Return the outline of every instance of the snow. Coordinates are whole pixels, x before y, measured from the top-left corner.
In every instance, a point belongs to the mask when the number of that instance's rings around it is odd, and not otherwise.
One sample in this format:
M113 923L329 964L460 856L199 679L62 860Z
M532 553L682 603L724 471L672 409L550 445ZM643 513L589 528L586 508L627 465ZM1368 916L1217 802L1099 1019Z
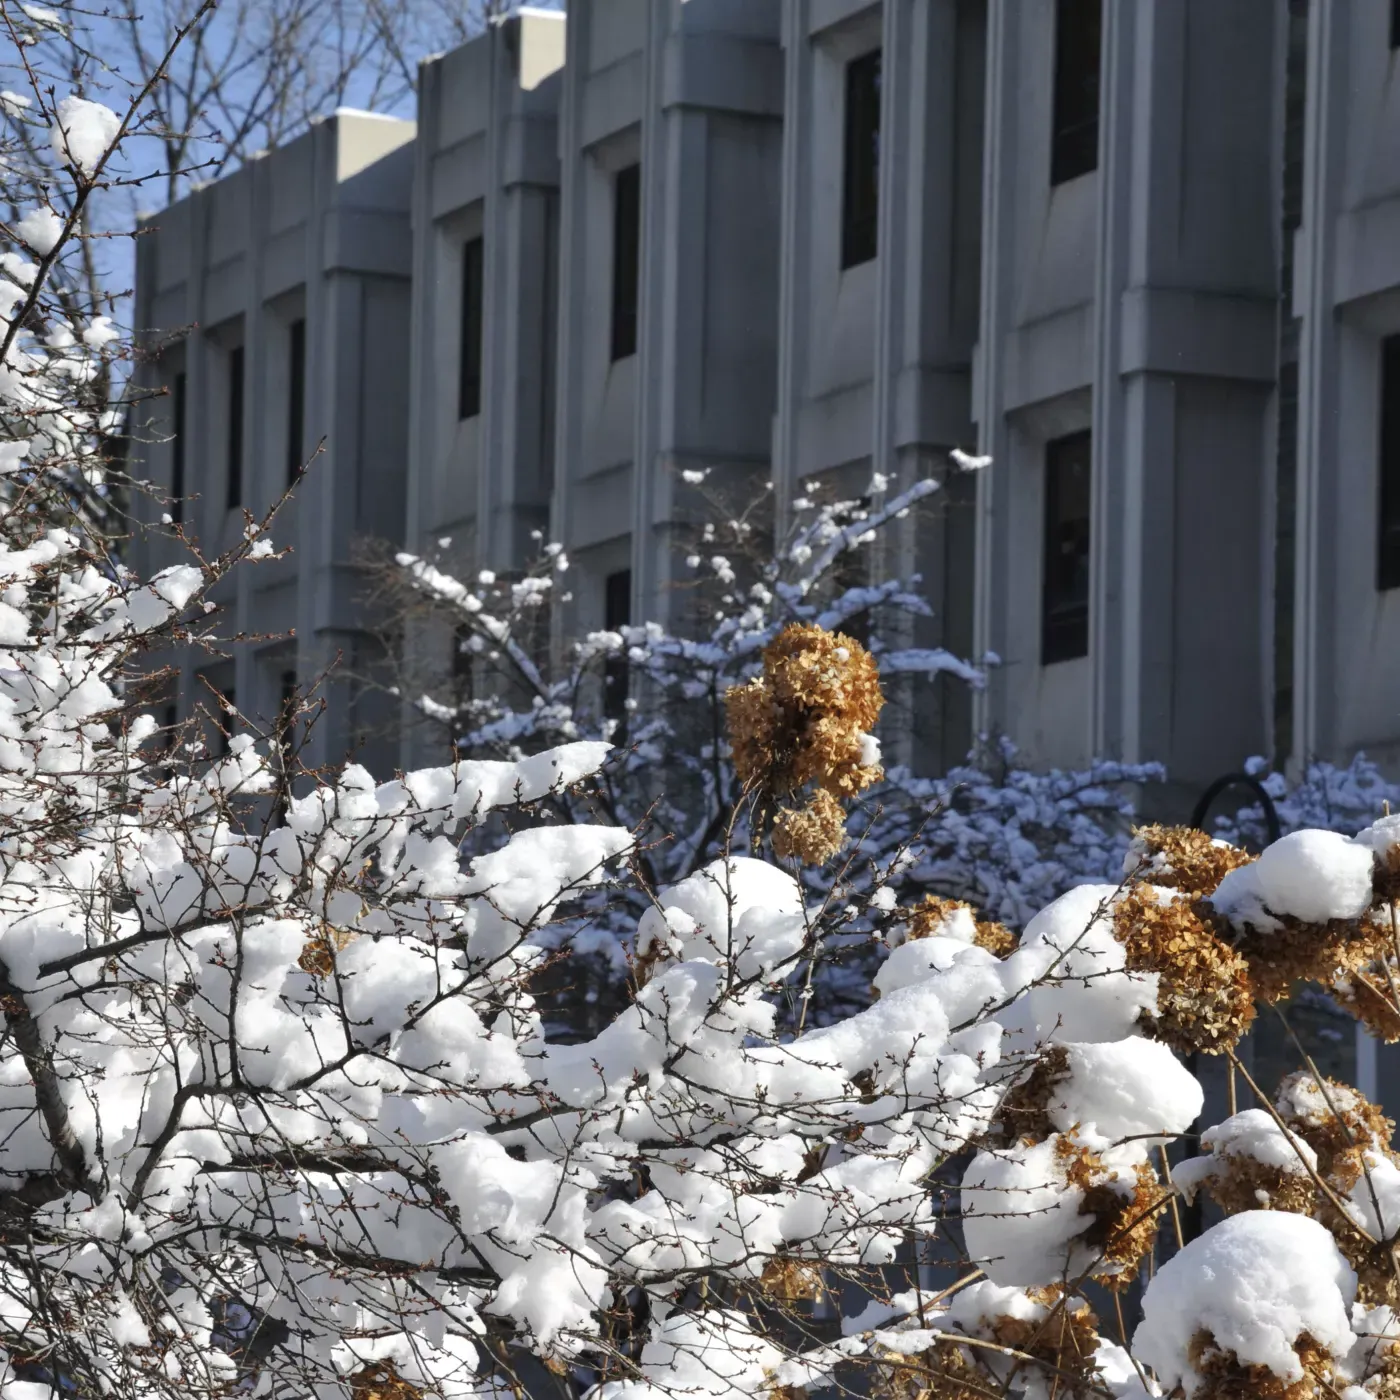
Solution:
M768 863L744 857L714 862L659 895L658 906L647 911L638 927L636 943L638 954L661 953L685 961L701 956L732 967L740 978L770 977L800 952L806 935L806 916L799 887L791 876Z
M1091 1251L1074 1243L1094 1221L1092 1216L1079 1214L1084 1192L1067 1184L1057 1154L1058 1136L1042 1143L1005 1152L979 1152L962 1178L961 1197L964 1237L969 1258L997 1285L1025 1287L1081 1272L1092 1260Z
M1052 1124L1063 1133L1080 1126L1117 1142L1132 1139L1167 1141L1187 1131L1201 1111L1204 1094L1198 1081L1165 1045L1137 1037L1115 1042L1065 1045L1069 1074L1054 1085L1047 1109Z
M1373 898L1372 874L1373 858L1369 844L1328 831L1305 830L1287 834L1263 851L1258 860L1228 872L1211 898L1214 907L1237 925L1250 925L1265 932L1277 929L1280 915L1311 923L1357 918L1367 910Z
M1083 884L1065 893L1034 917L1023 931L1018 949L1006 963L1008 986L1027 989L1013 1023L1025 1042L1052 1040L1059 1042L1121 1041L1132 1034L1143 1012L1156 1013L1158 975L1127 972L1125 949L1113 934L1112 909L1120 888L1114 884Z
M50 253L57 245L64 229L64 220L47 205L28 210L14 225L15 232L32 251L42 257Z
M1189 1395L1203 1383L1188 1354L1196 1333L1205 1332L1244 1366L1265 1366L1285 1382L1294 1383L1304 1375L1293 1346L1304 1333L1336 1356L1347 1353L1352 1340L1349 1312L1357 1280L1326 1228L1310 1218L1276 1211L1249 1211L1224 1219L1159 1267L1143 1296L1143 1318L1132 1339L1134 1352L1142 1363L1152 1367L1166 1390L1181 1383Z
M56 120L50 132L51 145L56 153L86 176L94 175L121 128L121 121L114 112L103 104L70 95L60 100L56 109Z

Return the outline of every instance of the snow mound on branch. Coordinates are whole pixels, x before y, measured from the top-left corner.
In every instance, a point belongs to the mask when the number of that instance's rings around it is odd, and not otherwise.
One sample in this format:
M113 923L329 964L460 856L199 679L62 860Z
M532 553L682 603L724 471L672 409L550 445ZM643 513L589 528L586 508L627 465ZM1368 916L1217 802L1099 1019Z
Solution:
M1241 1111L1206 1131L1201 1138L1201 1146L1209 1154L1183 1162L1173 1172L1174 1182L1189 1193L1205 1178L1214 1174L1223 1158L1246 1158L1294 1176L1307 1177L1317 1166L1316 1153L1308 1143L1295 1134L1287 1133L1266 1110L1256 1108Z
M1301 1379L1303 1371L1294 1347L1304 1333L1335 1356L1344 1356L1353 1344L1348 1312L1356 1291L1356 1277L1324 1226L1307 1217L1277 1211L1249 1211L1228 1218L1191 1242L1158 1270L1143 1298L1143 1320L1133 1336L1134 1354L1155 1371L1166 1390L1181 1384L1190 1396L1204 1380L1191 1362L1191 1345L1199 1333L1209 1334L1219 1349L1233 1354L1242 1366L1264 1366L1286 1383Z
M121 122L115 113L105 105L70 95L59 102L56 111L56 121L50 132L51 143L56 153L85 175L92 176L121 129Z
M652 1400L656 1397L682 1395L713 1400L747 1400L759 1393L770 1373L784 1357L777 1347L753 1331L749 1319L738 1311L717 1309L705 1313L673 1312L655 1325L651 1339L643 1347L640 1358L641 1382L610 1382L595 1391L596 1400Z
M1009 1031L1020 1033L1020 1044L1119 1041L1132 1035L1142 1013L1156 1014L1158 974L1127 972L1125 947L1115 938L1111 908L1120 890L1117 885L1085 884L1068 891L1033 918L1022 935L1019 947L1003 965L1008 992L1024 989L1025 994L1003 1019Z
M1211 898L1212 905L1233 923L1267 931L1279 928L1279 916L1289 916L1308 923L1360 917L1373 900L1373 853L1368 843L1328 831L1306 830L1290 833L1268 847L1255 862L1228 872Z
M789 874L763 861L743 857L715 861L660 894L660 908L648 909L639 922L636 947L639 955L663 953L683 961L702 959L730 965L739 979L767 978L798 954L806 936L806 919L800 888Z
M1032 1146L1022 1144L1005 1151L978 1153L968 1168L961 1187L964 1235L968 1255L995 1284L1029 1288L1053 1279L1076 1276L1092 1266L1096 1252L1076 1241L1094 1222L1094 1215L1079 1213L1085 1191L1067 1182L1062 1154L1063 1138L1057 1135ZM1101 1153L1105 1166L1118 1172L1127 1197L1135 1185L1133 1169L1142 1152L1127 1148Z
M1198 1081L1166 1046L1137 1036L1118 1042L1066 1045L1069 1075L1055 1085L1047 1109L1051 1123L1063 1133L1080 1126L1114 1140L1174 1137L1186 1131L1202 1110L1203 1092Z

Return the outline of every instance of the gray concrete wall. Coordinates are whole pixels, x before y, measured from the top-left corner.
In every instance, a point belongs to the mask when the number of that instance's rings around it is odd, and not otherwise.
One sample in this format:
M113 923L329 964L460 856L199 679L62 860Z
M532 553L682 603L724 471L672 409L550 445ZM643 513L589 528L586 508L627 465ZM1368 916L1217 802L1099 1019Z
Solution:
M692 508L678 474L689 467L713 468L758 487L767 477L776 370L782 95L778 0L589 0L571 6L561 111L560 338L552 531L575 561L574 607L560 619L562 628L601 626L603 579L623 566L632 569L634 618L664 617L673 603L667 584L676 574L674 527ZM635 163L642 169L637 353L613 360L611 351L614 180L619 169Z
M137 324L151 339L176 338L163 357L138 371L143 387L170 389L177 371L186 375L184 529L205 553L230 549L244 532L244 506L260 519L289 483L288 327L299 317L307 322L303 453L309 459L324 438L324 448L277 517L271 538L292 551L286 559L237 569L217 593L230 627L253 638L225 662L187 652L171 659L179 675L171 695L182 717L209 700L201 676L234 692L237 707L255 727L276 713L284 672L308 686L339 660L348 674L365 661L363 585L350 565L355 539L365 534L402 539L407 472L409 285L408 207L412 170L413 124L342 111L291 144L196 192L145 223L138 246ZM352 751L382 769L391 750L378 726L367 724L349 679L324 686L327 710L314 726L305 756L313 763L339 761ZM171 397L152 398L138 427L143 474L169 493L175 461ZM244 352L243 485L239 507L228 507L228 376L234 347ZM133 563L152 571L188 556L145 504L145 530L133 542Z
M1104 7L1098 168L1060 185L1050 184L1049 145L1054 45L1052 0L990 0L982 300L975 404L982 448L997 460L981 482L977 639L1003 662L979 706L979 725L1007 730L1037 763L1082 763L1094 754L1167 763L1185 801L1190 792L1268 746L1272 458L1277 331L1282 8L1234 0L1151 0ZM1039 656L1045 442L1083 428L1093 430L1089 655L1044 666Z
M1300 319L1299 426L1295 616L1295 766L1315 757L1343 762L1360 749L1396 770L1400 756L1400 591L1376 587L1381 340L1400 331L1400 58L1390 44L1388 6L1318 0L1309 15L1303 216L1296 242L1292 309Z

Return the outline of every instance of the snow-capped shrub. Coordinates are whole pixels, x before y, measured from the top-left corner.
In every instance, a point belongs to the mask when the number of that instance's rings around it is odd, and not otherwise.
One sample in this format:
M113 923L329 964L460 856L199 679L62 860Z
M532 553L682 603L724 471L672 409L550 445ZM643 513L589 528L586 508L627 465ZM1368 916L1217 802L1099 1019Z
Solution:
M1260 1090L1234 1052L1257 1002L1286 1007L1292 980L1332 990L1375 1024L1398 1023L1400 819L1382 818L1355 836L1304 830L1260 860L1179 830L1107 836L1087 812L1119 809L1110 795L998 775L984 786L1009 835L970 819L954 844L980 872L1045 861L1055 898L1020 915L1030 885L975 879L979 907L953 900L861 811L873 789L881 686L835 615L755 628L745 664L705 663L744 775L717 778L718 836L691 833L679 877L657 880L641 849L655 825L617 821L618 750L601 734L516 728L531 751L468 757L378 781L359 766L304 773L278 734L234 737L220 756L142 713L149 651L220 642L208 592L233 567L257 567L277 518L253 521L226 555L198 554L147 581L124 569L82 497L102 428L75 387L108 343L42 333L58 314L41 269L0 263L10 313L0 360L0 459L14 467L0 516L0 1379L6 1400L309 1395L321 1400L484 1400L550 1391L597 1400L803 1395L833 1384L898 1400L944 1397L1384 1397L1400 1384L1400 1167L1389 1121L1356 1091L1306 1070ZM538 996L558 928L625 925L635 954L621 1002L569 1037L554 1034ZM1210 1129L1174 1181L1165 1147L1190 1130L1203 1098L1181 1052L1227 1057L1258 1102ZM815 888L773 853L820 792L819 835L873 843L867 872ZM860 994L818 974L823 950L849 941L874 929L882 961ZM1226 1218L1163 1262L1159 1239L1183 1192L1208 1191ZM92 145L111 125L95 118L63 130L70 179L92 182L111 160ZM1123 1296L1145 1278L1140 1325L1102 1324L1088 1294ZM676 734L638 714L631 734L663 759ZM1079 802L1082 843L1039 800ZM1114 879L1071 881L1121 855Z

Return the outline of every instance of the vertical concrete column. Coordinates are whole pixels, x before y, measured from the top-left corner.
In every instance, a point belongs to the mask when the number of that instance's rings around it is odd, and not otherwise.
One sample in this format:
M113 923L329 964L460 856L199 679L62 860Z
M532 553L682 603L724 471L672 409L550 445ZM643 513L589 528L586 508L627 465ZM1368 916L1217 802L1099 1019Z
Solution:
M797 458L797 413L801 395L803 353L809 321L805 292L809 278L809 242L800 229L811 205L806 155L809 138L811 94L810 27L811 0L784 0L782 27L786 104L783 138L777 401L773 437L773 467L778 529L785 528L787 504L792 500L799 474Z
M993 458L991 469L978 474L976 509L976 587L973 622L974 646L979 656L1000 657L1006 651L1010 537L1002 522L1011 486L1009 421L1002 409L1005 376L1002 347L1011 323L1012 274L1015 252L1016 112L1019 50L1016 10L1020 0L991 0L988 7L979 336L973 363L973 412L978 425L978 451ZM1004 677L994 671L987 686L973 700L973 725L979 733L993 728L1004 711Z
M1291 767L1297 774L1314 758L1345 759L1335 746L1337 731L1338 647L1333 621L1336 615L1337 492L1328 483L1340 470L1334 456L1341 405L1339 351L1333 272L1337 257L1337 218L1343 176L1351 5L1333 0L1313 0L1309 7L1302 220L1295 246L1295 309L1300 317L1294 616L1293 727ZM1358 548L1373 548L1370 539L1355 542Z

